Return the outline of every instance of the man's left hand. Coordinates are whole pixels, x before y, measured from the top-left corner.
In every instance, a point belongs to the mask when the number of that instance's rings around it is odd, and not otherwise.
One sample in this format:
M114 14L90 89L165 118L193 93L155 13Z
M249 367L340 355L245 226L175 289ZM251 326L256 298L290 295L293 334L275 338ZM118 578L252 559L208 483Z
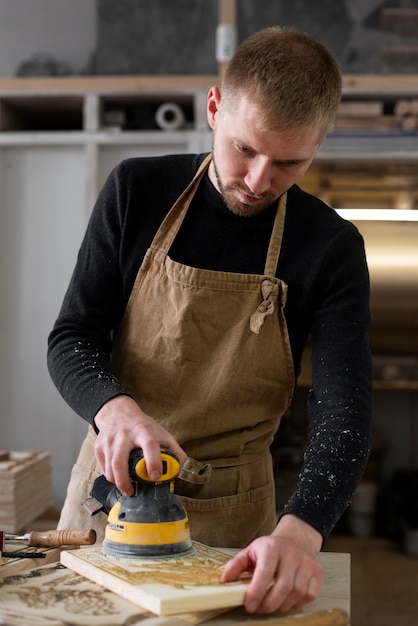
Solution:
M231 582L246 573L251 574L251 581L246 592L244 606L248 612L271 613L275 611L285 612L294 609L299 609L316 599L319 593L323 576L323 569L316 559L322 544L322 536L313 527L292 515L284 515L272 535L258 538L229 561L221 578L222 582Z

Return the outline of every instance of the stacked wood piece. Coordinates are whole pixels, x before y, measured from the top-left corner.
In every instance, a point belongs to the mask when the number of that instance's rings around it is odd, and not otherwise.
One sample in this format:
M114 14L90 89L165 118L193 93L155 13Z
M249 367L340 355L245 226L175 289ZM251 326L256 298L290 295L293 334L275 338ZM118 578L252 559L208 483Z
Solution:
M405 131L414 131L418 130L418 99L401 99L396 102L394 109L394 114L396 118L401 129Z
M383 101L377 100L343 100L340 104L337 117L334 126L335 130L381 131L390 131L398 129L398 121L391 115L384 115L384 105Z
M385 208L412 209L418 205L418 172L415 163L363 163L359 164L338 162L334 163L317 163L313 164L309 170L309 174L304 176L300 182L300 186L306 191L318 196L329 205L340 208Z
M389 102L385 104L382 100L343 100L340 104L334 127L335 130L388 132L393 131L404 131L409 132L418 130L418 98L402 98L394 102Z
M27 525L40 516L52 503L52 489L50 453L46 452L9 451L0 453L0 530L11 533L18 533L25 529Z

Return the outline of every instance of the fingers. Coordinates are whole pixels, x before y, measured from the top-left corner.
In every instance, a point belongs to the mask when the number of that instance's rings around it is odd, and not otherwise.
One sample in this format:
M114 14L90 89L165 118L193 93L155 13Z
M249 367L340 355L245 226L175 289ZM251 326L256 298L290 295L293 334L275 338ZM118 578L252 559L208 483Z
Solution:
M295 600L294 606L289 608L301 609L308 604L314 601L319 595L323 577L323 572L321 568L317 576L313 576L309 579L307 588L305 593L301 600L297 601ZM285 611L290 609L284 608Z
M254 612L269 613L277 611L286 612L291 610L300 609L316 599L319 593L322 579L322 572L316 572L311 574L307 574L303 567L297 567L293 573L288 571L280 573L280 571L271 576L271 572L267 572L261 585L268 585L263 587L259 586L260 580L255 583L255 587L251 588L254 582L254 576L247 592L245 600L245 607L250 612ZM266 581L270 578L270 582Z
M315 558L298 547L271 537L262 537L255 541L228 562L221 578L221 582L228 582L239 579L245 571L253 574L247 590L244 603L245 609L249 612L271 613L277 611L285 612L294 609L299 609L311 602L318 596L322 580L322 568Z
M99 432L94 447L96 457L107 480L114 483L123 494L128 496L133 494L133 486L130 479L128 469L128 461L130 452L137 448L141 448L143 452L148 475L155 481L161 477L162 469L162 463L160 450L161 446L169 448L178 456L181 464L187 459L187 455L168 432L154 420L143 412L133 399L127 396L118 396L106 403L96 415L95 422Z
M129 436L125 433L120 431L112 435L105 431L99 434L95 442L95 453L96 457L99 462L104 475L109 481L115 483L119 490L125 495L131 495L135 492L129 476L128 465L128 460L131 449L130 440Z
M144 439L142 444L142 448L146 466L147 472L151 480L156 481L161 477L162 469L162 464L160 448L161 448L160 443L154 438L149 437Z
M141 447L143 451L147 472L152 480L157 481L161 476L162 470L161 447L169 448L179 459L181 466L187 459L187 455L177 443L174 438L157 424L150 432L142 433L134 438L141 443L136 447Z
M242 550L233 558L226 564L223 572L221 576L221 582L229 582L234 581L241 577L244 572L250 572L252 569L251 559L249 557L248 553L248 549Z

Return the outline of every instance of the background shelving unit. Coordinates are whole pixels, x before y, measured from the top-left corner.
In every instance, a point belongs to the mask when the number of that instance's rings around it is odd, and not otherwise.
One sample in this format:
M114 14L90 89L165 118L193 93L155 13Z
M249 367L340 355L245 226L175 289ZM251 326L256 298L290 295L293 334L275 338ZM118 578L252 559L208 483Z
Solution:
M6 416L0 428L3 440L19 440L22 449L48 449L59 463L54 469L54 493L57 499L63 499L70 470L87 427L63 402L50 381L45 362L47 336L57 315L96 196L110 170L124 158L133 156L210 151L212 136L206 120L206 100L208 88L219 83L219 76L126 76L122 77L72 77L0 79L0 291L2 298L0 325L0 415ZM418 147L418 134L402 131L352 130L332 133L321 148L317 160L302 181L302 186L331 202L354 188L357 202L373 204L376 200L376 170L382 192L382 180L388 182L385 202L395 200L407 183L412 203L416 202ZM344 101L388 100L387 111L400 98L418 96L418 77L357 77L344 77ZM159 130L148 113L167 100L185 108L186 124L175 131ZM146 128L141 127L141 117L136 117L137 128L123 122L136 109L148 110ZM416 390L416 382L409 382L392 388ZM300 384L309 386L309 375L304 372Z

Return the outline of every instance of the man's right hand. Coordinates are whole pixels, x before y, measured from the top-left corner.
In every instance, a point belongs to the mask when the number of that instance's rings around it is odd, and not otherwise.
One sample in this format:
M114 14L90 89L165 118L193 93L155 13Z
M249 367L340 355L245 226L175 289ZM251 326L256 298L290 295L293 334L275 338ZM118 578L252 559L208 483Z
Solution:
M143 412L135 401L130 396L120 395L106 402L95 416L95 423L99 431L94 447L95 455L105 477L111 482L115 483L119 490L125 495L132 495L133 490L128 471L128 461L130 452L137 448L142 448L148 474L154 480L158 480L162 472L162 467L160 447L167 447L179 457L182 466L187 459L187 455L171 434L166 431L159 423Z

